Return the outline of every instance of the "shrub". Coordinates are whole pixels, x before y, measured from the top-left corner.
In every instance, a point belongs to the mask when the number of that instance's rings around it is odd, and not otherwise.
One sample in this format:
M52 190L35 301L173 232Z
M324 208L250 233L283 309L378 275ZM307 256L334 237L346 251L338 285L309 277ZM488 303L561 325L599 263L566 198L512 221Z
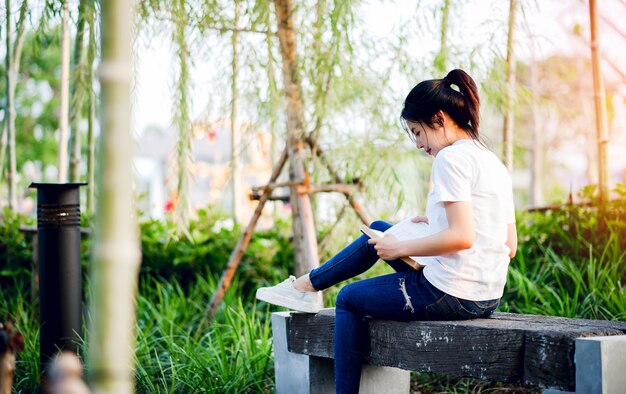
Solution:
M582 191L583 203L542 212L520 213L517 224L520 243L517 255L511 263L506 290L501 309L518 312L598 319L611 319L626 320L626 186L618 185L614 192L617 197L606 204L601 203L594 188L590 187Z
M151 277L174 278L184 287L195 280L196 276L217 278L223 271L242 231L239 226L229 229L220 224L225 221L224 215L210 214L206 211L200 211L197 218L190 223L187 236L178 236L174 222L151 219L140 222L140 229L142 260L140 275L141 280ZM237 274L240 278L244 296L249 296L252 291L261 285L278 281L286 276L293 264L293 247L288 233L290 226L287 222L279 221L271 229L260 231L254 233L241 261ZM20 225L35 226L35 218L11 213L5 209L0 225L0 289L11 288L16 281L26 286L25 292L29 290L30 284L32 257L32 235L20 231ZM88 275L93 237L82 236L81 257L84 276ZM91 224L91 218L83 215L81 227L88 228Z

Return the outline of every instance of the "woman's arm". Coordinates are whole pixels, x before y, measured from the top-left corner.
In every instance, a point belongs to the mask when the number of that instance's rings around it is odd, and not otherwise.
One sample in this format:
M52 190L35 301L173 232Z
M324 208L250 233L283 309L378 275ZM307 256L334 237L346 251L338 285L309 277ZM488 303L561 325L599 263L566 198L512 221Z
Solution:
M441 255L460 251L472 247L475 237L475 232L473 220L472 208L469 202L444 202L449 227L445 230L433 235L424 238L400 242L394 236L386 236L382 238L369 240L369 244L375 244L375 248L380 258L390 261L405 256L426 256Z
M509 247L510 251L509 256L511 259L515 256L517 248L518 242L517 237L517 233L515 223L509 223L508 226L507 231L508 229L506 245Z

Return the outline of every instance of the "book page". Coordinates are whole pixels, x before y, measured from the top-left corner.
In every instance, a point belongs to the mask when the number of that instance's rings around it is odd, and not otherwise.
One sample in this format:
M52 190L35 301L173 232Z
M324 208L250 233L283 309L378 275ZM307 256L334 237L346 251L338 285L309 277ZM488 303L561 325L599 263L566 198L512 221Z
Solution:
M401 221L390 228L384 232L384 235L389 234L395 236L398 240L403 241L413 239L421 238L425 237L429 235L429 227L427 223L423 222L415 223L411 221L411 218L409 218Z
M361 225L360 230L370 238L380 238L387 234L393 235L400 241L424 237L428 235L428 224L423 222L417 223L413 223L410 218L402 221L383 232L369 228L365 225ZM424 266L419 261L417 256L405 256L400 259L415 269L418 270Z
M411 218L408 218L401 221L390 228L383 233L383 235L387 235L387 234L395 236L398 240L403 241L421 238L425 237L429 235L429 227L427 223L423 222L416 223L412 222ZM418 256L409 256L409 258L416 262L420 261Z

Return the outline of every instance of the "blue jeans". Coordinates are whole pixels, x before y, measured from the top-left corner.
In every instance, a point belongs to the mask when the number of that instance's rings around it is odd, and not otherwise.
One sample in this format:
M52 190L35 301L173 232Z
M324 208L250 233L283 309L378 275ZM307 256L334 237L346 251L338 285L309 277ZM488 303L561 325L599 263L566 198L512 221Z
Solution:
M416 271L400 260L386 262L397 272L391 274L351 283L342 288L337 296L334 340L336 393L357 393L359 388L361 366L369 345L367 322L369 318L400 321L431 320L447 320L481 318L490 316L497 307L500 300L474 301L464 300L447 294L430 284L424 276L422 270ZM369 237L362 235L320 267L313 270L309 274L311 282L316 289L323 290L337 283L363 273L373 266L379 258L373 246L367 243ZM382 221L375 221L369 227L383 232L392 225Z

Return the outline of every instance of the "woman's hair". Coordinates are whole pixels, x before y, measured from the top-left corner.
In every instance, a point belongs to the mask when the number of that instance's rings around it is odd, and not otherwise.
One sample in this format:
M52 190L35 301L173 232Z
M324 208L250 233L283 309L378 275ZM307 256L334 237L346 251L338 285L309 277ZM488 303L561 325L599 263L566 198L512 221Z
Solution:
M477 87L473 79L464 71L460 69L453 69L443 79L427 80L416 85L406 97L401 115L406 130L406 121L421 122L433 127L435 122L434 115L440 110L446 113L463 129L475 140L479 140L479 108L480 104ZM413 136L412 131L408 130L409 136ZM458 90L452 88L453 84Z

